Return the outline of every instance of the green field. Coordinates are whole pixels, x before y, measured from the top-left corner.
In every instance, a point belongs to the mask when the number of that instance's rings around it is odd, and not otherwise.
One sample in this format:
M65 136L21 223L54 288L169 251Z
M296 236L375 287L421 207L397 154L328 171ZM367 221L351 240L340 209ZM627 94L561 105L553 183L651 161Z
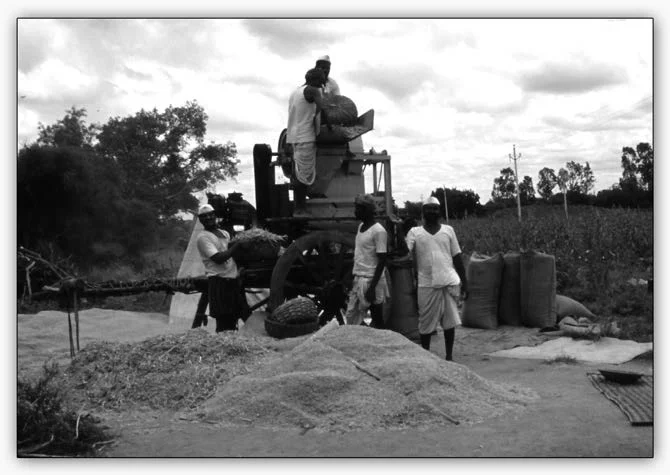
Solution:
M647 286L634 286L627 282L632 278L648 280L653 277L653 210L607 209L588 206L571 206L567 221L561 206L536 205L524 208L522 214L522 225L518 223L516 209L507 209L488 217L449 221L456 231L464 256L476 252L487 255L508 251L533 250L556 256L557 293L570 297L583 303L603 321L615 320L623 331L621 337L650 342L653 335L653 294L647 292Z

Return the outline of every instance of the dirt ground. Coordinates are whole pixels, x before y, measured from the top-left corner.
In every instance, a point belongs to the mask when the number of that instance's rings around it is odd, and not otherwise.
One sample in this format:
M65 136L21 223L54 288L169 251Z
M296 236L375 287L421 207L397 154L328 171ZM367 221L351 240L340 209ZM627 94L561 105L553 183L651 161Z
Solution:
M454 359L481 376L496 382L510 382L535 390L541 397L522 412L503 416L472 425L446 425L428 430L414 429L336 433L306 431L299 427L292 429L265 429L249 426L221 426L189 421L183 414L140 411L112 415L105 420L117 437L100 455L104 457L649 457L654 456L654 430L652 426L632 426L620 409L602 395L588 379L587 373L605 365L570 364L484 356L486 352L513 344L501 331L485 346L474 346L473 332L462 329L457 335ZM637 359L616 367L652 374L653 363L652 359ZM30 327L19 324L19 364L26 356L25 342L30 340ZM441 336L435 335L430 350L444 358L444 345ZM531 344L537 337L529 332L517 344ZM152 316L150 324L156 325L156 317Z

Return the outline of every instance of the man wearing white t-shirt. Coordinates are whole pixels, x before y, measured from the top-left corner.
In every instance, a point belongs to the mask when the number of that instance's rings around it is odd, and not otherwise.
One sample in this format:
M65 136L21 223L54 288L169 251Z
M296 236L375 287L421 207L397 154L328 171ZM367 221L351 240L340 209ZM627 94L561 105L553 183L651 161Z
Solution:
M384 328L382 305L390 295L385 269L387 254L387 232L381 224L375 222L374 217L376 206L374 198L370 195L358 195L355 200L355 217L363 222L359 226L355 244L353 273L354 279L345 316L346 323L350 325L359 325L363 323L369 309L371 316L371 326L375 328Z
M460 247L453 227L439 223L440 213L440 205L438 200L431 196L422 206L424 225L411 228L406 237L408 249L412 255L417 277L417 296L419 315L419 331L422 347L429 351L431 334L437 330L439 324L444 331L446 354L446 359L451 361L453 357L453 347L455 336L455 328L460 322L457 299L467 299L467 280Z
M237 318L247 319L249 312L240 280L237 266L234 260L234 256L238 249L239 243L230 244L230 234L225 230L218 228L216 224L216 215L214 209L211 205L207 204L199 208L198 217L204 228L197 238L197 247L204 265L206 274L208 278L208 294L210 315L216 319L216 332L231 330L237 330Z

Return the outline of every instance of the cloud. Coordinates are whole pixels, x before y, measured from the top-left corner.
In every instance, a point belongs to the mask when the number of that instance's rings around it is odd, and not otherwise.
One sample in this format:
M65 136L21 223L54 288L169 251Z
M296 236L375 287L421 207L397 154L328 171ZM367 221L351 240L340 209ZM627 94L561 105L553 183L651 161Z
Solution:
M326 27L327 23L316 20L302 19L286 19L278 20L256 19L248 19L241 22L251 35L255 37L272 52L284 58L293 58L310 52L316 49L325 49L341 38L337 31L330 30Z
M417 93L423 85L437 79L437 75L429 64L388 65L383 65L368 63L361 63L344 75L348 81L359 86L379 90L390 99L401 101L406 99Z
M577 94L606 88L612 86L625 83L628 78L626 71L621 66L608 64L600 64L584 60L582 61L557 63L553 62L543 64L534 70L522 74L518 81L525 91L556 94Z

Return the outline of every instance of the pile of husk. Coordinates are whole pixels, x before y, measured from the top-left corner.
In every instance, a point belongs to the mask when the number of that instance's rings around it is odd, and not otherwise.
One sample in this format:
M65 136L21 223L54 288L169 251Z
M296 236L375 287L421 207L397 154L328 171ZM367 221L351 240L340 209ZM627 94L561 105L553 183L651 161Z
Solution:
M341 326L324 333L318 333L308 338L284 356L259 367L252 373L239 376L223 387L197 411L197 417L210 423L231 424L251 424L256 427L297 427L307 430L345 432L353 430L389 430L416 427L426 428L437 425L471 424L512 411L519 411L538 397L532 390L494 383L479 376L464 366L443 360L395 332L358 326Z
M278 235L261 228L254 227L237 233L231 240L231 244L236 242L240 244L239 250L235 257L237 263L251 262L276 258L285 236Z
M213 395L217 388L239 375L248 373L266 358L273 356L265 337L244 336L234 332L210 333L203 329L195 329L182 334L165 335L148 339L139 343L128 344L105 342L96 342L88 345L78 353L64 374L73 398L95 407L113 409L126 409L130 406L140 406L155 409L186 409L195 407Z

